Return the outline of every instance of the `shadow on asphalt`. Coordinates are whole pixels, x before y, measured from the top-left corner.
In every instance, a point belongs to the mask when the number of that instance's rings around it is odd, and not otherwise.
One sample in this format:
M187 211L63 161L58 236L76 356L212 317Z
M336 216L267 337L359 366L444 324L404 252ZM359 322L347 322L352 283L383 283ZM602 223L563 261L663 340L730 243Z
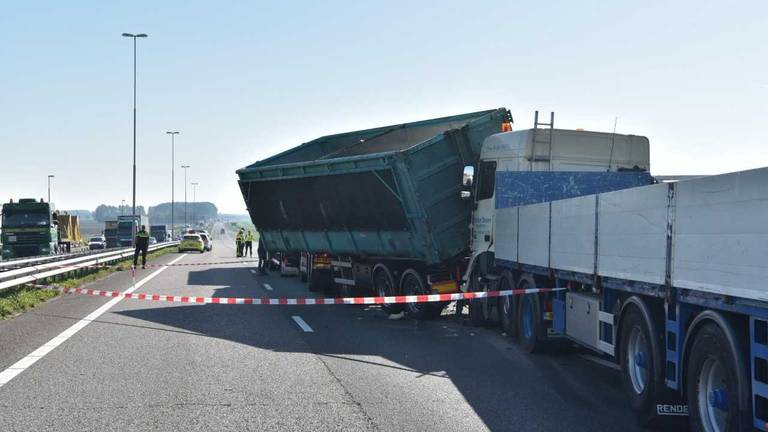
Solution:
M360 367L380 367L382 371L414 373L412 385L421 385L419 378L426 376L449 379L490 430L562 430L564 425L568 431L614 431L619 427L625 432L644 429L633 426L634 420L620 389L619 375L607 368L589 363L574 355L528 355L502 336L489 334L490 330L463 326L447 316L426 323L409 320L390 321L382 311L370 306L332 305L333 311L307 306L236 306L208 304L137 309L115 312L122 315L177 328L181 330L279 352L313 353L327 359L345 361ZM214 297L250 297L254 295L253 280L230 268L212 268L189 272L187 284L191 285L226 286L215 290ZM273 313L279 310L284 315L299 314L312 324L316 332L304 335L299 342L294 334L286 338L285 327L271 324L286 317Z

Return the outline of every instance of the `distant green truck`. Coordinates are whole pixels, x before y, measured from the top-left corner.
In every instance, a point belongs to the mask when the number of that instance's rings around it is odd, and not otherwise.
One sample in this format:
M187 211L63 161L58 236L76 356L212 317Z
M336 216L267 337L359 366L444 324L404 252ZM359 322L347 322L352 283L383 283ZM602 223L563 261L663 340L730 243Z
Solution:
M2 232L0 239L2 246L2 258L5 259L32 256L54 254L58 252L59 246L58 228L53 215L54 208L51 203L25 198L16 202L12 200L2 205Z
M26 198L14 203L12 200L2 206L2 233L0 237L2 244L2 255L3 259L43 255L51 255L66 252L68 253L81 244L81 237L79 220L78 216L56 211L53 204Z

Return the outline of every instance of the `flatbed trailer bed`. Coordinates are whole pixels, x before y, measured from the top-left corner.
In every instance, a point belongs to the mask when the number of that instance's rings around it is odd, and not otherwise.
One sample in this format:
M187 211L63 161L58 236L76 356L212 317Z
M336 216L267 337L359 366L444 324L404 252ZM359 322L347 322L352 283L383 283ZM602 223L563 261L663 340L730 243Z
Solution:
M555 294L528 295L513 299L514 326L524 346L532 351L561 336L608 356L621 364L630 401L645 423L659 417L690 417L695 430L727 430L738 422L743 430L768 429L768 286L768 168L751 170L524 205L496 208L495 260L501 288L565 287Z

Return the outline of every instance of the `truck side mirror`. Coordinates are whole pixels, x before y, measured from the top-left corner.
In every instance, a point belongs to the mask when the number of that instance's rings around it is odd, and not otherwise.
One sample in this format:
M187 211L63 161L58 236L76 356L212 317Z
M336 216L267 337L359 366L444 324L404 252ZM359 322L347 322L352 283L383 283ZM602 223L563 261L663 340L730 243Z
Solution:
M470 165L466 165L463 170L462 183L462 188L460 192L460 198L463 200L468 200L472 199L472 189L474 177L474 166Z
M463 170L462 185L467 188L471 188L473 186L474 172L474 166L470 165L466 165Z

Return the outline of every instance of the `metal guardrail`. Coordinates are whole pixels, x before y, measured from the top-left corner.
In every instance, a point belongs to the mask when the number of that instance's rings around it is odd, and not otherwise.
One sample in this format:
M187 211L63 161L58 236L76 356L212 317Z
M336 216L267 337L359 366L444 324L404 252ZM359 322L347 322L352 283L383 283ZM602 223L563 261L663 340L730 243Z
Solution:
M32 265L0 273L0 291L12 287L35 282L39 280L67 273L90 266L110 263L125 258L132 257L134 252L133 248L119 248L121 249L106 252L81 256L74 258L45 263L37 265ZM153 251L168 247L176 246L179 242L165 242L152 245L151 244L148 251Z
M0 272L10 269L18 268L36 264L61 261L72 258L89 255L93 255L98 253L102 253L107 250L89 250L86 246L70 253L55 255L46 255L30 257L8 259L0 261ZM127 248L113 248L112 251L122 250Z

